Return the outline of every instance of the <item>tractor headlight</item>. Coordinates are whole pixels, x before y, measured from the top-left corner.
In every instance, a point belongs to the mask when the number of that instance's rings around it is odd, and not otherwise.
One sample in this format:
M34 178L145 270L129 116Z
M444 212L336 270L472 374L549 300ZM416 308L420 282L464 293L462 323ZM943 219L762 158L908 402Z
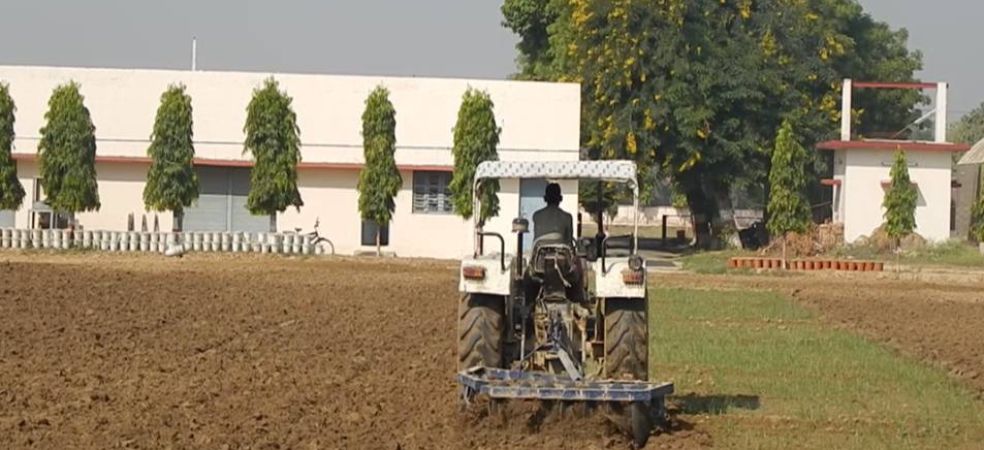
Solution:
M636 271L640 271L643 269L644 261L642 257L638 255L634 255L629 257L628 261L628 265L631 270Z

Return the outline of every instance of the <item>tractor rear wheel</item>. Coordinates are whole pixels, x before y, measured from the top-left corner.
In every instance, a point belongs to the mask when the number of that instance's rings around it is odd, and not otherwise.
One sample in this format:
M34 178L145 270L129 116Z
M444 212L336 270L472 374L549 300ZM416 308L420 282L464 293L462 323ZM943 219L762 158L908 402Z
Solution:
M478 366L493 368L501 368L503 363L504 315L504 303L502 297L480 294L466 294L459 303L458 342L458 361L459 371Z
M643 381L648 380L648 334L647 303L646 299L606 299L604 308L605 334L605 357L604 361L606 377L613 379L631 379Z

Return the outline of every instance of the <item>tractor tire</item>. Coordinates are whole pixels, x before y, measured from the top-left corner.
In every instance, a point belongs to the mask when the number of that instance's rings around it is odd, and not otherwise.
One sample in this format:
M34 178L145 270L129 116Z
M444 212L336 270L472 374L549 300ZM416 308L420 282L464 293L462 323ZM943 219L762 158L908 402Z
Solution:
M502 368L503 361L504 319L504 302L502 297L478 294L466 294L459 304L458 339L458 370L464 370L479 366L491 368Z
M635 380L642 381L648 380L648 336L647 301L643 299L606 299L604 312L605 330L605 356L604 361L606 377L610 379Z

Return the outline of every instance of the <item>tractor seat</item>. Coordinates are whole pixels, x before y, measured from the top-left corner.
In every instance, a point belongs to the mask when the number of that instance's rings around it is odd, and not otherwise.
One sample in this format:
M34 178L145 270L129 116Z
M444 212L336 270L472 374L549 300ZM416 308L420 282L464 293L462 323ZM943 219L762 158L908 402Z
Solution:
M574 273L574 259L576 256L574 250L571 245L563 242L559 235L553 236L557 233L550 233L542 236L534 241L533 246L531 260L529 267L530 273L534 278L541 280L551 270L559 269L562 275L566 277Z

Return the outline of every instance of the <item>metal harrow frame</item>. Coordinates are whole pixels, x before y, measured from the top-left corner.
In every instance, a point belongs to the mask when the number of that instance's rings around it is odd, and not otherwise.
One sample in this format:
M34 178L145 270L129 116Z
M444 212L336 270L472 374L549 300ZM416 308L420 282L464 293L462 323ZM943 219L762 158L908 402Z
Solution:
M577 381L568 376L481 367L477 367L460 372L457 377L462 389L463 399L468 402L477 395L484 395L496 399L528 399L566 401L651 403L652 407L663 412L665 397L672 394L674 390L673 383L653 383L638 381L605 380Z

